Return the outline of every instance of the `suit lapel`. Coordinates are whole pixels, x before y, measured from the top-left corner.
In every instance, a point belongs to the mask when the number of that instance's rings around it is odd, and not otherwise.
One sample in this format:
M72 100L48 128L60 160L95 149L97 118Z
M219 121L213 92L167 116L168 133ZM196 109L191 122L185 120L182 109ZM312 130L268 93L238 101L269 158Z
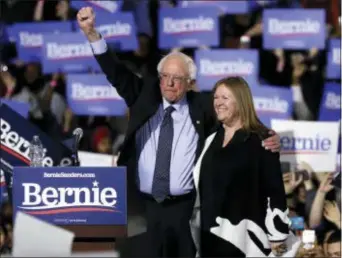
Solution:
M187 94L187 99L189 107L189 112L192 122L193 126L194 124L195 129L199 136L204 135L203 128L203 119L202 115L201 108L196 102L196 95L194 94L199 94L192 91L189 91Z

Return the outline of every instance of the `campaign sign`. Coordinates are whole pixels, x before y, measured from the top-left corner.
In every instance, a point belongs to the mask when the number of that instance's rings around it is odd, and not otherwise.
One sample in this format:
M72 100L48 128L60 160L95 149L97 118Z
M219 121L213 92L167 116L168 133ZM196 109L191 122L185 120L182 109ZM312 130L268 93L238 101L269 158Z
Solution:
M341 39L331 39L329 42L329 50L328 55L326 77L329 79L340 79L341 77L341 52L340 54L341 48Z
M57 167L42 168L20 167L14 168L13 182L13 197L14 217L16 212L20 211L52 224L63 225L127 225L126 172L125 167L88 168L84 167L69 167L65 168Z
M219 10L215 7L207 6L205 7L181 8L161 8L159 14L159 47L163 49L169 49L177 47L197 47L202 45L211 46L218 46L219 42L219 24L218 20Z
M291 89L287 88L276 87L266 86L261 86L259 87L252 87L251 89L253 97L254 104L257 114L259 118L266 126L271 127L271 119L288 119L292 117L293 104L292 93Z
M103 74L69 74L67 77L67 100L69 106L75 114L79 115L112 116L123 115L127 112L127 107L124 100L119 96L115 88L111 85Z
M321 121L337 121L341 119L341 85L337 83L326 83L325 86L320 108L319 119Z
M111 13L115 13L121 10L122 2L122 0L114 0L116 1L108 0L81 0L83 1L77 0L72 0L71 3L71 7L72 7L78 10L84 7L92 7L96 15L103 14Z
M297 121L291 121L272 119L271 123L273 128L280 136L280 141L281 147L280 154L280 160L283 162L289 162L294 165L297 165L303 161L309 164L315 172L332 172L336 170L336 158L338 146L339 126L339 122L319 122Z
M41 59L41 49L43 45L43 34L57 34L72 31L72 22L31 22L29 23L17 23L11 26L10 31L11 29L10 35L14 35L16 43L16 47L18 52L18 56L20 60L28 62L33 61L39 62Z
M45 73L50 73L63 72L67 73L78 72L87 72L91 70L97 71L101 70L93 54L90 44L84 35L80 33L64 33L57 35L44 35L44 39L42 59L43 71Z
M184 8L189 7L199 7L197 6L204 7L214 7L219 8L220 12L224 14L238 14L247 13L249 10L249 1L245 0L231 0L227 1L211 0L203 0L199 1L193 0L181 0L179 4L179 6Z
M197 84L200 90L211 91L215 83L220 79L230 76L241 76L249 83L250 87L254 87L257 83L258 73L258 51L254 50L196 50L195 55L195 60L197 67Z
M313 48L324 49L325 47L326 34L325 19L325 11L322 9L312 9L308 10L302 9L265 9L263 12L263 47L266 49L275 49L279 48L286 49L308 49Z
M71 151L61 143L54 141L37 127L32 124L27 120L5 104L0 105L1 119L0 117L1 135L1 145L0 156L2 165L3 165L11 170L15 166L26 166L30 164L29 153L29 146L34 135L38 135L45 149L45 156L43 160L43 166L69 166L72 164L71 155Z
M29 105L28 103L16 101L8 99L1 99L0 102L7 105L13 110L25 118L27 118L29 113Z
M128 12L123 13L119 12L114 14L105 14L96 17L96 27L97 31L101 34L108 44L115 45L117 49L124 50L133 50L137 49L136 27L132 13ZM79 26L75 23L75 28L81 32Z

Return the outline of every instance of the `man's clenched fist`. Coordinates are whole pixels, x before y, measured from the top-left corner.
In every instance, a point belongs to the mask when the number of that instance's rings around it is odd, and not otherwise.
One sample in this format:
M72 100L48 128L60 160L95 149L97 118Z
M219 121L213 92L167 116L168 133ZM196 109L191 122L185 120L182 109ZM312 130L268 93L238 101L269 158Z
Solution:
M77 15L77 20L79 25L81 29L84 33L87 36L88 40L92 42L100 39L100 35L96 32L95 25L95 14L92 8L90 7L85 7L81 9L80 9Z

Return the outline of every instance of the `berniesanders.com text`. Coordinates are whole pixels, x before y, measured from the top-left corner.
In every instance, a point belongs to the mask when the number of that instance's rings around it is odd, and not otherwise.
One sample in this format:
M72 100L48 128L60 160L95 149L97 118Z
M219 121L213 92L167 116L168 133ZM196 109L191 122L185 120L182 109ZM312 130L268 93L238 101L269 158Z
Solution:
M93 173L70 173L60 172L50 173L44 172L44 178L95 178L95 174Z

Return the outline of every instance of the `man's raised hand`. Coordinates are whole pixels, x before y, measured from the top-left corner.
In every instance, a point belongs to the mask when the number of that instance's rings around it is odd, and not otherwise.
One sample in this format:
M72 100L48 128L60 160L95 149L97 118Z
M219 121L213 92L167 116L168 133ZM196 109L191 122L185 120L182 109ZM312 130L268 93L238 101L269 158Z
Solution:
M84 7L78 11L77 18L77 19L79 26L86 36L90 42L96 41L100 39L100 35L97 32L95 28L95 14L92 8L90 7Z

